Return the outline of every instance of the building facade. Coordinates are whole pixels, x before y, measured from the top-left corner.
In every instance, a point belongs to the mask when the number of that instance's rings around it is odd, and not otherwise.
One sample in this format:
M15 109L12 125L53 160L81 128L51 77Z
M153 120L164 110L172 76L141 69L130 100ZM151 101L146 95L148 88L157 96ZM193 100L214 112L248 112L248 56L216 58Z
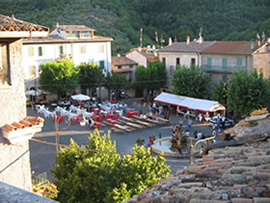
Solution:
M206 73L210 75L212 84L219 83L222 79L225 74L229 79L230 79L234 71L238 71L242 69L244 70L251 71L253 67L253 60L252 53L254 50L251 42L239 41L219 41L205 49L200 52L201 56L201 65L203 69Z
M76 66L83 62L87 63L91 62L100 65L103 69L103 73L111 72L111 44L112 38L107 37L95 36L94 32L95 30L84 25L57 25L52 30L47 38L29 38L23 40L23 56L25 83L26 89L30 89L31 87L35 87L39 84L37 82L40 70L40 65L54 60L63 58L67 58L73 61Z
M26 102L23 72L22 53L22 38L33 36L36 37L46 37L49 33L49 28L18 20L13 17L11 17L0 15L0 66L1 70L0 93L0 129L0 181L28 191L32 191L30 155L29 146L29 139L35 134L37 127L30 128L29 125L24 125L20 122L26 118ZM15 125L21 127L15 127Z

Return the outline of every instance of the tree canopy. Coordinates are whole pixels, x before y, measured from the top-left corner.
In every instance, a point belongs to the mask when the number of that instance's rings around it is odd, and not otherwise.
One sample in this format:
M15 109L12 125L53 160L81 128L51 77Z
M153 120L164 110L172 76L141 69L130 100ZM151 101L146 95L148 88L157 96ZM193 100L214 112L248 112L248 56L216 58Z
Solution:
M133 155L125 155L122 157L116 153L116 142L111 140L109 131L108 135L101 136L97 130L88 136L89 145L80 147L71 138L70 146L74 148L61 148L56 159L56 166L52 173L55 178L54 184L55 183L59 192L57 200L61 202L121 202L130 198L134 195L139 193L147 188L151 188L153 184L157 183L162 179L168 177L170 171L169 167L165 164L165 158L160 156L155 157L151 156L150 148L146 148L135 145L133 148ZM145 154L143 156L139 154Z
M58 62L56 61L46 63L41 65L41 71L42 71L40 75L39 82L41 89L52 93L58 95L58 97L61 97L61 95L65 95L67 91L71 91L78 87L78 70L75 66L73 62L69 60L64 59Z
M157 62L152 62L148 64L150 65L146 68L143 66L138 66L135 72L135 86L138 88L142 89L146 89L148 93L153 93L154 90L158 90L166 84L167 78L167 74L165 65L161 62L159 61Z
M114 90L118 93L119 93L121 89L129 89L131 86L130 82L128 80L125 75L120 74L122 73L112 72L111 74L109 73L108 72L105 78L105 82L103 86L110 91L110 90Z
M91 89L94 88L98 87L105 82L104 81L105 76L103 75L102 68L96 64L92 63L82 63L78 66L79 72L79 79L82 90L82 92L86 93L86 89L89 88Z
M254 110L259 109L263 107L267 107L265 101L268 96L267 83L263 78L263 74L261 72L259 75L255 69L250 72L243 70L238 72L234 72L228 87L228 105L236 114L241 115L246 114L244 115L249 115Z
M204 98L208 95L210 87L210 77L204 73L200 67L191 64L190 68L186 66L177 66L177 68L172 77L172 89L175 94L185 96L197 98Z

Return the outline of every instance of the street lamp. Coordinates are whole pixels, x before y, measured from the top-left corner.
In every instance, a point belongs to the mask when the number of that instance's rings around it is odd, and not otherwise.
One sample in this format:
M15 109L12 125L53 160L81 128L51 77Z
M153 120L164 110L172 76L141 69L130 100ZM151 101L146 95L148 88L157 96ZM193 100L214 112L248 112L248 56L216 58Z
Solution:
M55 120L55 135L56 149L55 147L56 153L56 158L58 154L59 137L59 133L60 131L68 129L70 126L71 122L68 118L65 122L67 125L66 127L59 129L59 123L60 119L64 119L65 116L69 114L70 113L65 113L58 117L57 116L56 112L54 112ZM79 122L80 126L85 126L88 121L86 120L83 111L82 113L82 118Z

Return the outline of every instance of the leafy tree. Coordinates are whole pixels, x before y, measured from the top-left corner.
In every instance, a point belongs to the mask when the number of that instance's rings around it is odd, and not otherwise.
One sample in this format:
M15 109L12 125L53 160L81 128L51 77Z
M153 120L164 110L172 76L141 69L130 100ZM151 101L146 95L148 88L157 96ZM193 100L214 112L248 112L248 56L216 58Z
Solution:
M262 72L259 75L255 69L250 72L243 70L238 72L234 72L232 76L231 81L228 88L228 105L236 114L241 115L245 114L248 115L254 110L262 108L265 104L265 100L268 95L267 85L266 81L264 81Z
M145 81L147 81L147 73L146 73L147 71L145 67L141 65L139 65L136 70L135 73L135 86L140 89L144 89L145 87Z
M126 77L126 76L116 72L112 72L111 74L109 73L108 72L105 78L105 82L104 87L106 87L110 92L110 90L114 90L118 93L119 93L121 89L129 89L130 87L130 83Z
M82 63L78 66L79 72L79 78L82 90L82 92L86 93L86 90L87 88L94 89L97 87L98 87L104 82L104 78L105 78L102 71L102 68L96 64L92 63Z
M227 107L228 88L228 81L229 83L227 75L223 75L223 79L222 80L219 84L215 84L213 88L213 94L212 92L213 99L218 101L220 103L226 107Z
M189 68L185 66L178 66L172 77L172 84L173 88L172 89L175 94L197 98L204 98L208 93L208 92L210 85L210 79L208 75L205 75L200 67L193 65Z
M78 144L71 139L70 146L77 148L61 148L56 159L56 166L52 173L55 178L55 183L59 192L57 200L61 202L121 202L129 198L135 194L142 192L146 188L150 188L153 184L157 183L163 178L168 177L170 170L165 164L165 157L153 157L151 156L150 148L140 147L136 145L133 149L134 154L138 154L138 155L125 155L121 158L119 154L115 154L111 152L116 152L116 142L111 140L109 131L107 136L100 136L98 129L88 136L89 145L79 148ZM140 154L145 154L145 156L138 156ZM98 151L107 151L105 152L100 152Z
M65 95L67 91L71 91L78 87L78 70L75 66L73 62L69 60L64 59L58 62L56 61L46 63L41 65L41 71L42 71L40 75L39 82L41 89L58 95L58 99L59 97L60 99L61 95Z
M164 86L166 84L166 80L167 76L165 65L161 62L157 61L159 62L151 62L147 68L146 68L143 66L138 66L136 70L135 75L136 87L140 88L141 89L146 89L149 94L149 92L153 93L154 90L159 90L159 88Z

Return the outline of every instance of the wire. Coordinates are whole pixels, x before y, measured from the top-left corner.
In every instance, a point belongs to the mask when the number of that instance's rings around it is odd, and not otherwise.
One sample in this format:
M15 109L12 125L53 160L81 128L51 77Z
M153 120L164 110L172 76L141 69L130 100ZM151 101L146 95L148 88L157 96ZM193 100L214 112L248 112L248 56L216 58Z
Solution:
M57 146L62 147L74 149L86 151L96 152L100 153L111 154L128 155L139 156L144 156L161 157L191 157L188 155L165 155L155 154L157 155L149 154L136 154L132 153L116 152L106 151L90 149L83 148L79 147L75 147L66 145L53 143L51 142L44 141L37 139L33 138L30 140L37 142L49 145ZM200 155L193 155L193 157L203 157Z

